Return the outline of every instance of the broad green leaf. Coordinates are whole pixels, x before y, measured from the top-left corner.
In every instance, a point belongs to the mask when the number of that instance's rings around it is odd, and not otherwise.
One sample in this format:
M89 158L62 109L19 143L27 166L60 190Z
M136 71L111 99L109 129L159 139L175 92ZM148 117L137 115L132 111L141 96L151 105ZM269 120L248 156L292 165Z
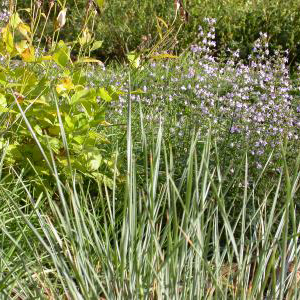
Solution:
M93 172L90 174L91 176L92 177L99 182L104 183L108 188L112 189L114 185L114 183L112 179L105 175L101 173L97 172Z
M33 46L30 46L24 50L21 54L21 56L24 62L34 62L35 60L35 50Z
M56 85L56 90L58 93L59 94L63 93L61 92L69 91L74 89L74 85L71 79L71 78L66 77L66 78L61 79L59 84Z
M127 58L129 61L131 66L135 67L133 68L137 68L139 67L141 62L140 55L134 52L130 52L127 54Z
M64 119L66 124L68 128L68 129L73 130L75 127L74 121L72 119L69 115L66 115Z
M93 51L98 49L102 46L103 42L104 41L95 41L92 46L90 51Z
M38 81L36 85L30 92L30 97L34 98L35 99L34 103L42 105L46 105L49 106L49 102L42 96L40 95L47 95L50 90L51 82L47 76L43 77L39 80ZM49 108L47 108L48 110L49 113Z
M19 148L18 145L14 144L10 144L7 148L7 154L15 159L12 160L16 161L14 160L22 159L24 158L23 155L18 149Z
M57 159L62 166L67 167L68 165L68 159L64 158L57 157L56 159Z
M43 134L41 127L39 125L35 125L34 128L35 132L42 136Z
M100 133L95 131L89 131L88 133L89 137L93 142L94 145L95 141L99 141L103 142L108 143L108 141L103 134Z
M95 1L99 8L102 8L104 5L105 4L105 0L95 0Z
M9 108L8 108L1 106L0 107L0 113L10 112L8 111L10 111Z
M58 153L60 148L61 148L61 144L60 140L54 137L51 138L46 140L49 142L49 143L52 150L56 153Z
M119 99L119 95L125 95L126 93L121 90L117 89L115 86L111 85L109 86L108 86L107 90L110 95L112 98L112 100L117 101Z
M59 65L64 68L65 67L69 64L71 63L70 54L70 52L68 48L64 42L60 40L53 54L53 60Z
M0 112L6 112L10 109L7 108L7 103L5 95L4 95L0 93Z
M14 49L14 45L13 36L10 30L8 25L2 29L2 38L5 44L7 52L10 53L12 53Z
M6 76L4 72L0 72L0 84L5 85L7 83L6 78Z
M105 120L105 110L100 110L102 111L97 112L94 117L94 120L97 121L101 121L101 122Z
M106 89L102 87L102 88L99 89L97 93L98 95L99 96L104 100L107 102L109 102L113 99L112 98Z
M80 145L82 145L86 139L86 136L79 135L74 137L73 138L74 142L75 141Z
M77 71L73 74L72 78L75 85L80 85L84 86L86 84L87 80L86 76L84 75L82 71Z
M43 175L50 176L50 172L49 168L45 168L44 166L35 166L35 170L39 173L38 174L42 175L41 174ZM44 187L45 186L43 186L42 191Z
M71 98L71 103L72 105L80 103L86 103L95 104L96 102L96 93L95 89L84 89L77 91Z
M28 157L31 160L36 161L34 162L41 165L42 163L43 165L43 156L39 148L36 144L27 144L23 145L20 145L19 150L22 154L24 156L24 155ZM24 159L24 157L22 158Z
M87 116L86 117L85 113L82 113L72 116L73 122L75 123L75 127L78 132L83 132L89 129L89 124Z
M13 13L10 18L9 22L10 26L14 29L16 29L21 22L22 24L22 20L20 18L18 13Z
M48 127L48 132L50 136L59 136L60 134L60 128L59 124L53 126L49 128Z
M66 67L69 62L70 64L70 58L68 54L63 50L61 49L57 51L53 54L53 58L56 63L62 67Z
M29 46L27 41L26 40L22 40L14 45L16 46L15 47L18 53L20 54L25 51L25 48L26 50Z
M43 128L47 128L47 130L49 126L53 126L53 122L48 118L45 116L41 121L40 119L40 124Z
M131 64L138 56L135 52L129 52L127 55L127 59L128 59Z

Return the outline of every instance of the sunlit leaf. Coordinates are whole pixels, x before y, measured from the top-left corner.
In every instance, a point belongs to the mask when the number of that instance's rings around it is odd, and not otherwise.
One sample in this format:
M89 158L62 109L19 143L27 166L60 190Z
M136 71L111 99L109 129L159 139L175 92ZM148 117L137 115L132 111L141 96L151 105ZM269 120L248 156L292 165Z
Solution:
M68 129L73 130L75 127L74 121L73 120L69 115L65 115L64 119L65 121L66 126L67 124Z
M97 63L101 65L104 65L102 61L92 58L88 57L81 57L83 58L79 58L75 63L77 64L82 63Z
M30 46L24 50L21 54L21 56L23 60L23 61L28 62L34 62L35 60L35 50L33 46Z
M53 58L56 63L62 67L66 67L69 62L70 64L70 58L68 54L63 50L59 50L57 51L53 54Z
M139 89L132 91L129 93L134 94L145 94L145 92L143 90Z
M83 33L82 31L82 35L79 39L79 42L81 46L83 46L90 43L92 39L92 37L88 29L89 28L84 28Z
M85 85L87 81L87 79L85 75L82 71L77 71L72 74L72 78L75 85L80 86L83 88L84 84Z
M119 95L125 95L126 93L121 90L116 88L115 86L111 85L107 87L107 90L112 98L112 100L117 101L119 99Z
M75 141L80 145L82 145L86 139L86 136L79 135L81 136L76 136L72 139Z
M66 77L66 78L61 79L59 84L57 85L56 86L56 91L60 94L65 91L69 91L73 89L74 89L74 85L71 79L71 78Z
M99 8L102 8L104 5L105 4L105 0L95 0L95 1Z
M29 34L31 34L31 30L29 26L23 23L21 23L18 25L18 29L21 34L29 41L31 41L31 37L30 39Z
M165 53L162 54L154 55L149 58L151 58L157 60L164 59L168 58L173 59L175 59L179 57L177 56Z
M8 24L6 27L2 28L2 33L1 31L2 38L5 44L7 52L10 53L12 53L14 49L13 35L12 34L10 30Z
M100 111L95 114L93 119L91 123L92 126L96 126L102 123L105 119L105 111Z
M87 162L87 169L90 171L96 171L100 166L102 161L102 157L98 150L94 150L96 151L92 151L85 153L85 155Z
M98 49L102 46L103 42L104 41L95 41L92 46L90 51L93 51Z
M62 67L65 67L68 66L66 65L71 63L70 56L70 52L68 48L64 42L63 41L59 41L58 45L57 45L55 50L53 54L53 59L56 63Z
M21 22L22 24L22 20L20 18L18 13L13 13L10 18L9 22L10 26L14 29L16 29Z
M15 47L18 53L21 54L23 52L24 52L25 49L29 47L28 42L25 40L21 40L21 41L15 44Z
M6 76L4 72L0 72L0 84L6 85L5 84L7 83L6 78Z
M35 125L34 128L35 132L40 135L42 136L43 134L41 127L39 125Z
M127 58L129 61L131 66L135 67L133 68L138 68L140 66L141 60L140 55L134 52L130 52L127 54Z
M77 91L71 98L71 104L76 104L80 103L85 102L95 103L96 99L96 93L94 89L84 89Z
M46 55L48 56L42 56L41 59L45 61L50 60L52 60L54 58L50 55Z
M104 89L103 87L99 89L97 93L98 95L99 96L104 100L107 102L109 102L113 99L112 98L105 88Z
M8 111L7 105L7 101L5 95L4 95L0 93L0 112L4 112Z
M94 179L100 182L105 184L108 188L112 189L114 184L113 180L107 176L98 172L92 172L91 175Z

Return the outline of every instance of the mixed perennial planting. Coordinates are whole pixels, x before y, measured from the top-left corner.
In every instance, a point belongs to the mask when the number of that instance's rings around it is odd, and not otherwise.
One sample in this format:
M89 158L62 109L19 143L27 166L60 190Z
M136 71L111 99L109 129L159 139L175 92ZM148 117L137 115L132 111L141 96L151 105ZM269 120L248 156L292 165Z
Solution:
M169 126L169 132L172 138L178 137L182 139L192 127L197 127L204 134L211 128L213 134L221 143L225 142L237 152L247 147L259 168L269 153L274 150L277 154L281 151L280 146L283 140L293 141L293 145L297 147L299 138L300 120L300 87L296 80L292 80L288 64L288 51L282 52L277 51L271 56L268 46L268 36L262 32L255 43L251 54L246 62L239 59L239 51L228 51L227 55L223 58L216 57L214 52L216 47L214 26L215 20L207 19L210 29L206 32L199 28L199 43L191 46L191 51L182 62L150 62L138 75L137 85L143 92L137 95L131 95L133 103L142 103L146 111L145 119L151 122L158 123L163 119L165 124ZM123 90L127 90L128 82L121 81L125 74L109 74L109 78L101 73L95 78L92 70L89 75L97 82L100 77L100 82L110 82L117 85ZM124 117L127 104L127 97L120 96L118 101L113 103L115 113L111 115L111 120Z
M70 44L58 39L64 22L57 23L48 50L36 36L35 26L24 23L16 11L8 19L4 13L1 18L5 23L0 32L0 299L284 299L299 299L299 178L300 155L299 150L299 81L296 74L290 75L286 53L269 54L267 35L261 33L247 61L241 61L237 50L220 57L215 54L215 19L206 19L209 31L199 28L199 43L195 43L188 52L179 58L168 53L149 55L144 64L139 53L128 53L129 66L106 67L96 59L85 56L103 45L92 34L86 21L78 39ZM66 17L66 1L49 1L58 19ZM31 1L32 6L37 20L41 15L41 1ZM73 45L79 49L77 58L71 55ZM97 0L100 11L105 1ZM230 162L234 156L238 157L236 164ZM289 150L297 159L291 159Z

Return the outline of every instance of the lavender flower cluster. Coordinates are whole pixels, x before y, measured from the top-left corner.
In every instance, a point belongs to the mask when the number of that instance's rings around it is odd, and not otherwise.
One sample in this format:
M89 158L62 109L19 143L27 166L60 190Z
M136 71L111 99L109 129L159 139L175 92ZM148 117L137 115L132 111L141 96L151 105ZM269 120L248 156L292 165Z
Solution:
M0 26L3 26L3 24L7 23L9 19L10 14L8 8L9 4L8 2L10 1L6 0L2 0L0 3Z
M10 15L8 8L9 4L9 1L7 0L2 0L0 3L0 31L1 33L1 28L8 22ZM5 59L4 57L0 55L0 66L3 62L4 64Z
M199 26L199 43L192 45L190 53L183 63L164 62L160 63L153 62L143 71L144 77L136 87L143 89L144 93L140 95L132 95L132 101L142 102L146 112L146 119L151 122L159 122L163 114L165 125L169 125L170 131L174 136L184 137L191 127L198 127L204 135L209 129L220 142L225 141L234 149L242 149L246 146L257 161L257 167L261 166L260 161L272 150L280 151L279 144L285 139L293 141L294 145L298 145L300 130L300 96L300 85L294 83L291 78L288 66L288 52L277 52L273 55L269 54L268 36L262 32L255 43L251 54L246 62L241 60L239 56L239 51L229 51L227 58L222 60L215 55L216 42L215 38L214 19L207 19L208 31ZM119 102L113 103L114 121L118 114L122 119L127 102L126 97L120 97ZM122 75L115 75L110 78L110 83L115 84L121 82ZM123 89L127 89L127 81L119 86Z

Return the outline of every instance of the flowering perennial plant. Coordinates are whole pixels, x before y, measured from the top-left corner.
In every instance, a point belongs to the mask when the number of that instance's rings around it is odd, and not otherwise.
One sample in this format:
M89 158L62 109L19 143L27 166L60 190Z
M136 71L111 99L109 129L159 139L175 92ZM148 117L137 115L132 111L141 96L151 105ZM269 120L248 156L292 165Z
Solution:
M10 13L9 12L8 7L9 5L8 0L2 0L0 4L0 26L1 26L9 20Z
M259 168L271 151L275 151L275 155L281 151L280 145L285 138L292 142L293 147L297 147L298 143L300 126L299 111L299 87L297 82L292 81L288 67L288 52L276 52L271 57L268 46L268 36L262 32L255 43L251 54L246 63L239 58L239 51L228 51L229 55L224 59L216 57L215 50L216 44L215 40L214 19L207 19L208 27L206 34L201 26L199 30L199 42L191 46L191 50L187 57L178 65L178 61L158 62L153 61L142 71L134 82L135 88L139 88L144 92L138 95L131 95L133 102L141 102L145 110L145 119L152 123L159 123L162 117L173 142L177 136L182 143L184 136L188 139L192 128L199 129L204 136L209 129L220 143L237 153L246 147L254 159L255 165ZM127 90L128 81L122 81L123 74L110 74L106 72L100 81L119 86L122 90ZM111 113L111 120L122 119L125 114L127 99L121 95L118 101L112 104L114 113Z

